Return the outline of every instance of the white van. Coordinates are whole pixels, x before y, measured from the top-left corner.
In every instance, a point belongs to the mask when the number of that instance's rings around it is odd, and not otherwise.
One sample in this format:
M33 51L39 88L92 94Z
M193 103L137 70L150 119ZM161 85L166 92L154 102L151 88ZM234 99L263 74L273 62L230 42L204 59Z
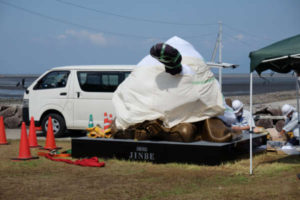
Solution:
M94 125L99 124L103 127L104 112L114 115L114 109L112 103L112 95L118 86L131 72L135 66L133 65L96 65L92 66L66 66L53 68L43 74L27 88L24 94L23 105L23 120L28 123L33 116L37 126L41 126L44 133L47 133L48 119L50 115L52 117L53 129L55 136L61 136L68 130L83 130L88 127L89 117L92 113Z

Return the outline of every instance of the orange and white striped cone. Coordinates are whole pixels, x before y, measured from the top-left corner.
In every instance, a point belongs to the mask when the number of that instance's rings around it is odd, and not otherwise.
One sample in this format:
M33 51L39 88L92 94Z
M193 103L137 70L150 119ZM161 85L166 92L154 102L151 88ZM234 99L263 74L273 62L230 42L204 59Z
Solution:
M109 128L110 126L110 125L109 121L108 116L106 111L104 114L104 125L103 129L105 130Z
M109 122L110 126L111 126L113 118L112 114L110 114L109 117Z

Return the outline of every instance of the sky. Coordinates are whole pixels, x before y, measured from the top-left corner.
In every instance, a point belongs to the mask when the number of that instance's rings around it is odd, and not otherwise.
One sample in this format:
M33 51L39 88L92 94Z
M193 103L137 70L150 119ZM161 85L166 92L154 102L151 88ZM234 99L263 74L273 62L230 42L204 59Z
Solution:
M0 74L40 74L53 67L71 65L137 64L142 58L148 54L151 47L158 42L163 42L175 35L191 43L207 62L211 60L219 29L219 22L222 22L222 62L239 64L239 68L222 70L226 73L249 73L250 60L248 56L250 52L262 48L275 42L295 35L300 34L300 1L296 0L172 0L111 0L107 1L97 0L0 0ZM218 61L218 53L215 60Z

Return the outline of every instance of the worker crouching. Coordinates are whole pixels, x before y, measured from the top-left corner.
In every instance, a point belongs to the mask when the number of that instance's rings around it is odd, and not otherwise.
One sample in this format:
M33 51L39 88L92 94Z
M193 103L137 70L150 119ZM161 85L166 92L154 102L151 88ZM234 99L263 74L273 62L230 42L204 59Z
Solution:
M280 133L280 135L284 137L286 141L293 145L299 145L299 130L298 117L298 113L294 107L288 104L284 104L281 109L283 116L287 117L286 118L285 120L285 124ZM297 139L298 137L298 141Z

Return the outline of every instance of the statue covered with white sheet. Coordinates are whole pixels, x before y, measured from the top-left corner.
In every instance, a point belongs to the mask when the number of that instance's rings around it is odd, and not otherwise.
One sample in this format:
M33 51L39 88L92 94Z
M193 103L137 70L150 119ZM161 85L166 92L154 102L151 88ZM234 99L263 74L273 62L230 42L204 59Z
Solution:
M147 56L138 63L137 67L118 88L113 95L113 102L116 112L116 117L112 129L112 134L114 138L128 138L142 140L152 139L157 140L165 140L189 142L199 140L205 140L217 142L229 141L240 135L224 125L224 115L225 107L224 98L220 90L219 84L210 69L205 63L203 58L194 48L191 44L180 38L175 36L164 43L160 43L153 46L150 51L150 55ZM223 121L216 117L223 116Z

